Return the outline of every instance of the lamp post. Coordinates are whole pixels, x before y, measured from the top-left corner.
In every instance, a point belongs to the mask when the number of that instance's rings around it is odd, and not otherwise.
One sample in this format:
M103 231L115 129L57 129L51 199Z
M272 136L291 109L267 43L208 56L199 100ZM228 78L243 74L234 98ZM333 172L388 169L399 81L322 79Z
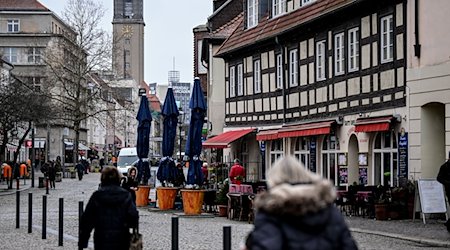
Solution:
M179 159L182 160L182 129L184 121L184 111L183 113L181 106L179 109L179 117L178 121L179 129Z

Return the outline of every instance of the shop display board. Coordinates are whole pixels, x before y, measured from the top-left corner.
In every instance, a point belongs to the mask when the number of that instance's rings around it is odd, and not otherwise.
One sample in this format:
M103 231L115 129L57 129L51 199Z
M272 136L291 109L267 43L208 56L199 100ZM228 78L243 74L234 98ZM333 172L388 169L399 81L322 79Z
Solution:
M415 207L414 211L421 212L424 224L426 223L425 218L425 214L441 213L445 213L447 218L447 208L444 194L444 190L442 184L435 179L419 179L417 183L416 190L416 196ZM418 198L419 202L416 202Z

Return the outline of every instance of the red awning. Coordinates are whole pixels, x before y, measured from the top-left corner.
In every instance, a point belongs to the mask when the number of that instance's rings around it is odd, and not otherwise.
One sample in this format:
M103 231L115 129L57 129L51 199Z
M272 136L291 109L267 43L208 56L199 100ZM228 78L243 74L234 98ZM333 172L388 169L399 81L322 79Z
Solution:
M328 134L331 132L331 127L333 123L335 123L334 119L333 121L326 121L314 123L303 124L297 125L293 125L284 127L278 131L278 138L295 137L311 136L315 135Z
M216 136L209 139L202 143L203 148L219 148L219 149L228 147L230 143L254 131L256 129L245 129L243 130L238 130L228 131Z
M273 129L271 130L263 130L259 132L256 136L256 140L261 141L265 141L278 139L278 129Z
M373 132L384 131L388 131L392 122L393 118L393 116L382 116L384 117L363 118L359 118L356 120L355 127L355 132Z

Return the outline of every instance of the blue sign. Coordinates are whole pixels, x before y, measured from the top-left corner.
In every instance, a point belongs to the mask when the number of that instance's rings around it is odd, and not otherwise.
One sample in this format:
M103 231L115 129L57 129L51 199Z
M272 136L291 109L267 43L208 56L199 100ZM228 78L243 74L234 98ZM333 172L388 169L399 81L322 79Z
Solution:
M398 168L398 175L400 184L402 184L402 182L406 181L408 177L408 133L406 132L402 132L404 133L399 133L398 138Z
M260 143L260 150L262 153L265 152L266 147L265 149L265 143L266 142L262 141Z

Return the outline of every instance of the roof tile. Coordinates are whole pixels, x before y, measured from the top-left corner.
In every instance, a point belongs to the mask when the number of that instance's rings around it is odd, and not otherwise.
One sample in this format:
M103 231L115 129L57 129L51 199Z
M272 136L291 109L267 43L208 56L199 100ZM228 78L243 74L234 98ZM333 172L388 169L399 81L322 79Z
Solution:
M50 10L38 1L36 0L0 0L0 10L23 10L44 11L48 11Z

